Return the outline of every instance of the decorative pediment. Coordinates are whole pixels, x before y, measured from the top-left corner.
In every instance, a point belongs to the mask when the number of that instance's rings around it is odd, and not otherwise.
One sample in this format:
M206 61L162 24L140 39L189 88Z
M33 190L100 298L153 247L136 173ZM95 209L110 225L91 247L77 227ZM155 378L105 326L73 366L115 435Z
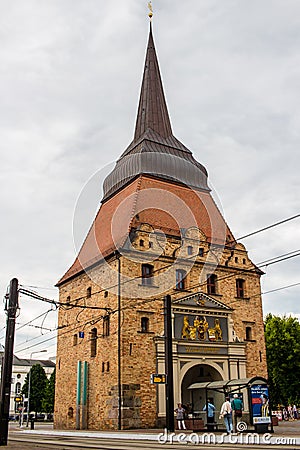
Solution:
M180 306L197 307L204 308L207 310L211 309L214 310L218 309L229 312L233 310L226 305L212 297L202 292L198 292L181 298L176 300L172 302L173 306Z

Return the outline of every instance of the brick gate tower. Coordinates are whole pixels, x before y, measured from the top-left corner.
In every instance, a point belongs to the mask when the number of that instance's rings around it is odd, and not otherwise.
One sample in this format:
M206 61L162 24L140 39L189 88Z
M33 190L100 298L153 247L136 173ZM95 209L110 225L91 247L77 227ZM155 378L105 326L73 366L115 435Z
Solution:
M149 428L163 425L165 418L165 386L150 384L151 373L165 373L163 298L170 293L172 300L174 394L175 402L190 403L193 411L202 411L205 400L201 389L194 391L188 388L195 382L237 379L255 376L267 376L260 282L261 271L251 262L244 246L235 239L211 196L206 168L193 157L191 151L174 136L165 99L152 32L151 24L134 136L133 140L117 161L114 169L104 181L104 193L100 208L74 263L58 282L60 298L55 407L55 428L88 429ZM216 396L215 403L222 400Z

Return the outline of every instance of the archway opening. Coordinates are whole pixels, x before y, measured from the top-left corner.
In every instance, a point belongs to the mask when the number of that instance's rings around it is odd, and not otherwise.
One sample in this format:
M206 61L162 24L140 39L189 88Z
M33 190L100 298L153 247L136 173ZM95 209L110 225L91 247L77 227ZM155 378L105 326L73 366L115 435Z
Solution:
M194 414L194 416L203 417L204 419L205 413L203 412L203 408L206 403L206 398L205 389L187 389L194 383L218 381L222 380L221 374L213 367L207 364L197 364L189 369L185 375L182 381L181 388L181 395L182 403L187 406L188 410ZM213 392L208 396L212 398L215 405L218 405L223 402L223 393Z

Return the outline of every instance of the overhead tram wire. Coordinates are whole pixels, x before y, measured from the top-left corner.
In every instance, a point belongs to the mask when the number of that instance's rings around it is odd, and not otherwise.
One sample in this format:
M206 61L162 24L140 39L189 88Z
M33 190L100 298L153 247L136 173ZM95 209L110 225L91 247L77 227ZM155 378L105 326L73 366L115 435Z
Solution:
M256 231L240 237L235 241L238 241L247 238L254 235L272 228L282 224L300 217L300 213L296 215L291 217L275 223L268 226L260 229Z
M54 304L56 306L67 306L71 308L76 307L83 309L83 308L90 309L103 309L107 310L107 308L91 307L84 305L76 305L72 303L70 304L54 301L56 300L51 300L41 296L31 291L24 292L23 293L28 295L39 300ZM300 217L300 213L296 215L291 217L275 223L270 225L243 236L232 242L236 242L239 240L252 236L261 232L277 226ZM95 292L91 293L91 295L96 295L118 286L117 284L107 287ZM129 282L142 278L141 275L128 280L122 281L122 285ZM172 266L172 263L167 265L152 272L154 273L160 271ZM76 302L83 299L86 299L86 296L83 296L72 300L72 302ZM192 286L194 287L201 286L206 283L202 283ZM279 260L271 264L274 264L281 261ZM292 257L299 256L299 254L291 256ZM233 274L227 277L236 276ZM283 260L291 258L284 258ZM264 267L263 265L259 267ZM26 290L23 288L24 291Z
M38 346L46 342L56 339L56 336L47 339L33 345L17 351L19 353ZM263 295L280 290L288 289L289 288L300 285L300 281L299 283L295 283L290 285L275 289L262 293L262 295ZM70 330L68 330L61 334L61 338L68 334L74 332L74 330L78 329L80 325L77 325L77 326L73 328ZM94 320L90 320L85 323L85 327L87 325ZM129 307L123 307L122 309L126 309ZM145 301L147 302L148 300L148 303L150 299L149 299ZM71 325L67 325L68 327L73 325L69 324ZM130 308L134 309L134 306ZM58 330L59 328L55 329Z
M232 243L236 242L264 231L282 224L300 217L300 213L291 217L278 222L272 224L268 226L257 230L232 241L230 242ZM95 292L91 293L91 295L95 295L117 287L118 285L119 284L115 284L101 289ZM141 274L138 276L134 277L129 280L121 281L121 285L127 284L128 283L142 278ZM170 263L158 269L152 271L153 274L157 272L161 271L170 267L174 264ZM81 297L74 300L72 301L78 301L87 297ZM187 260L195 258L194 254L191 258L186 258ZM209 253L210 249L208 251L204 253Z
M80 327L84 326L84 327L89 324L94 324L103 319L103 316L99 316L96 318L90 319L82 324L78 324L70 330L67 330L61 333L60 337L73 332ZM37 343L28 347L18 350L18 353L25 351L29 349L40 345L51 340L56 339L56 336L52 337ZM69 324L62 327L57 327L55 331L61 330L63 328L73 326L72 324Z
M48 303L51 303L57 306L66 306L71 309L75 307L83 309L87 309L106 310L108 314L112 312L110 308L104 308L82 305L78 305L73 303L88 298L84 296L72 299L72 303L69 303L58 302L54 300L48 299L37 294L33 293L34 295L29 295L41 301L44 301ZM271 260L269 259L263 262L256 268L260 268L275 264L295 257L300 256L299 250L295 250L294 252L289 252L289 253L272 258L273 262L267 262ZM117 284L112 286L101 289L98 291L90 293L92 295L99 294L117 286ZM247 273L251 272L256 273L255 269L249 268L244 269L239 271L239 273ZM236 276L236 273L233 273L217 279L220 281ZM139 275L129 280L125 280L122 284L123 285L126 283L143 278ZM195 284L190 288L201 287L206 285L206 280L205 282ZM160 268L152 272L160 271L173 265L170 264L161 268ZM32 293L31 291L26 291L26 295L27 293ZM24 289L21 292L25 294ZM291 256L285 256L289 254ZM192 257L185 259L191 259ZM295 254L295 252L299 252ZM283 258L280 257L283 256Z

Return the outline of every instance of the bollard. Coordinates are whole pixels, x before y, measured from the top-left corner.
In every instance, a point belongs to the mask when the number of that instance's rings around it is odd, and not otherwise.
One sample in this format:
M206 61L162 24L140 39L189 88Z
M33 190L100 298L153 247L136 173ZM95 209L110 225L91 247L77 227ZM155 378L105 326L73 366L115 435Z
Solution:
M34 430L34 419L31 419L30 422L31 426L30 427L31 430Z

